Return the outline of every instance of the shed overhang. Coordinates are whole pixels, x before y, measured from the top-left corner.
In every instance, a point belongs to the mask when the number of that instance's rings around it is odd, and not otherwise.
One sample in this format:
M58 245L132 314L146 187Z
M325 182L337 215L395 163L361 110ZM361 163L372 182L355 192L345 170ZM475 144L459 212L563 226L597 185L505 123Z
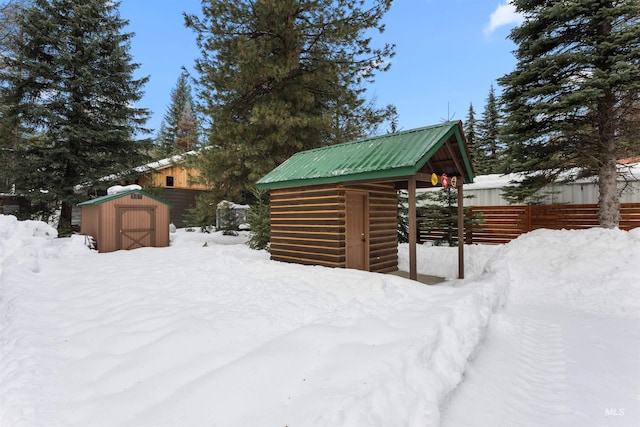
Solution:
M366 181L406 182L407 178L421 173L458 175L467 183L473 182L474 173L465 139L462 130L462 123L458 121L420 128L297 153L257 182L258 189L272 189L335 183Z

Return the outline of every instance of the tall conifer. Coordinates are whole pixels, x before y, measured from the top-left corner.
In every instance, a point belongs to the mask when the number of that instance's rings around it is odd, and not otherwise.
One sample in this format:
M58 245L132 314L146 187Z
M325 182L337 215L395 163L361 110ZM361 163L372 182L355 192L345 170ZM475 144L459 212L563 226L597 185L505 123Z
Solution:
M22 135L26 130L20 126L16 117L11 115L11 105L16 102L5 98L0 105L0 166L0 192L10 192L14 191L16 160L16 151L21 142ZM26 6L29 0L9 0L0 6L0 69L4 73L8 72L6 60L14 57L14 48L22 43L20 26L18 20L20 15Z
M387 70L394 46L386 44L374 49L369 34L373 31L383 32L384 27L380 22L392 0L355 1L351 0L204 0L202 17L186 15L186 24L195 31L202 56L196 63L204 112L212 124L208 142L213 148L204 152L202 174L217 190L222 197L238 201L251 197L250 188L256 180L298 151L355 139L375 131L376 127L393 114L393 107L378 108L365 98L365 83L373 81L375 73Z
M475 117L475 111L472 103L470 103L468 112L465 121L463 129L469 150L475 167L476 162L480 162L484 157L478 146L477 127L477 123Z
M3 74L4 81L3 100L11 106L8 115L31 127L37 135L25 145L20 153L17 184L18 188L35 199L45 197L47 202L61 207L60 229L63 233L70 229L72 206L83 197L74 192L74 185L92 181L111 173L129 169L146 161L144 141L134 141L135 133L142 131L148 116L147 110L132 106L142 95L142 89L148 78L134 79L132 74L138 65L131 62L129 50L132 33L122 32L128 21L120 18L118 11L119 2L111 0L33 0L20 20L23 43L15 47L13 57L7 59Z
M474 159L477 174L485 174L498 173L502 171L503 155L505 149L500 137L500 129L502 120L497 99L495 93L495 87L491 85L486 101L485 107L478 125L477 143L479 159Z
M517 45L516 56L518 61L515 70L500 79L507 113L507 133L509 140L510 171L523 171L528 175L520 184L511 188L508 194L515 201L526 200L547 184L565 175L565 171L576 168L579 172L576 176L597 176L599 184L599 220L602 227L616 227L619 222L619 201L616 182L616 160L638 152L640 95L640 0L577 0L557 1L535 0L513 0L512 4L525 16L524 23L512 31L510 37Z
M188 81L188 77L184 72L178 79L175 86L171 92L171 102L167 109L162 122L156 143L160 146L162 154L168 156L192 149L198 147L199 133L199 122L196 116L196 109L191 86Z

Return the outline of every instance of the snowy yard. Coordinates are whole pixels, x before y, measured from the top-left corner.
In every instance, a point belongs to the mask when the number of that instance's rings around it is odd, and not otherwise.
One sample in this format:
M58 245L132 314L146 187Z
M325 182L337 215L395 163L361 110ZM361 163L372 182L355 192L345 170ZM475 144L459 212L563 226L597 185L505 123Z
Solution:
M149 248L100 254L85 248L82 236L58 240L48 225L0 215L0 426L466 426L527 425L562 426L640 426L640 230L535 231L505 246L468 246L466 280L456 280L456 248L418 247L418 273L448 277L442 285L427 286L391 275L272 262L266 252L249 250L240 237L177 231L169 248ZM400 269L407 269L407 246L400 245Z

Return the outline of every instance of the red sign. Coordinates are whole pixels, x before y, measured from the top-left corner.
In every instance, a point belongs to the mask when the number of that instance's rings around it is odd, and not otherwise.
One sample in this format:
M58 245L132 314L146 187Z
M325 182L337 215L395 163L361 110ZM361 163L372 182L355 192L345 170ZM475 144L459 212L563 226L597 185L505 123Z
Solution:
M441 180L443 188L447 188L449 184L449 179L447 175L446 174L442 174Z

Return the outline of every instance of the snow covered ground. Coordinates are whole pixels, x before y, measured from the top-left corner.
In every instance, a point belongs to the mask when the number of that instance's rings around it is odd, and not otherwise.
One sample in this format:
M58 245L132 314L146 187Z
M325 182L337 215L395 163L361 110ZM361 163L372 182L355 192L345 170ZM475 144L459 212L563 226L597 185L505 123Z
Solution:
M47 225L0 215L0 426L353 426L640 425L640 230L535 231L505 246L469 246L466 252L466 280L456 280L456 249L420 246L418 272L449 278L442 285L428 286L390 275L271 262L267 253L251 250L242 243L247 238L177 231L169 248L149 248L100 254L86 248L81 235L59 240ZM400 245L400 268L407 268L407 247Z

